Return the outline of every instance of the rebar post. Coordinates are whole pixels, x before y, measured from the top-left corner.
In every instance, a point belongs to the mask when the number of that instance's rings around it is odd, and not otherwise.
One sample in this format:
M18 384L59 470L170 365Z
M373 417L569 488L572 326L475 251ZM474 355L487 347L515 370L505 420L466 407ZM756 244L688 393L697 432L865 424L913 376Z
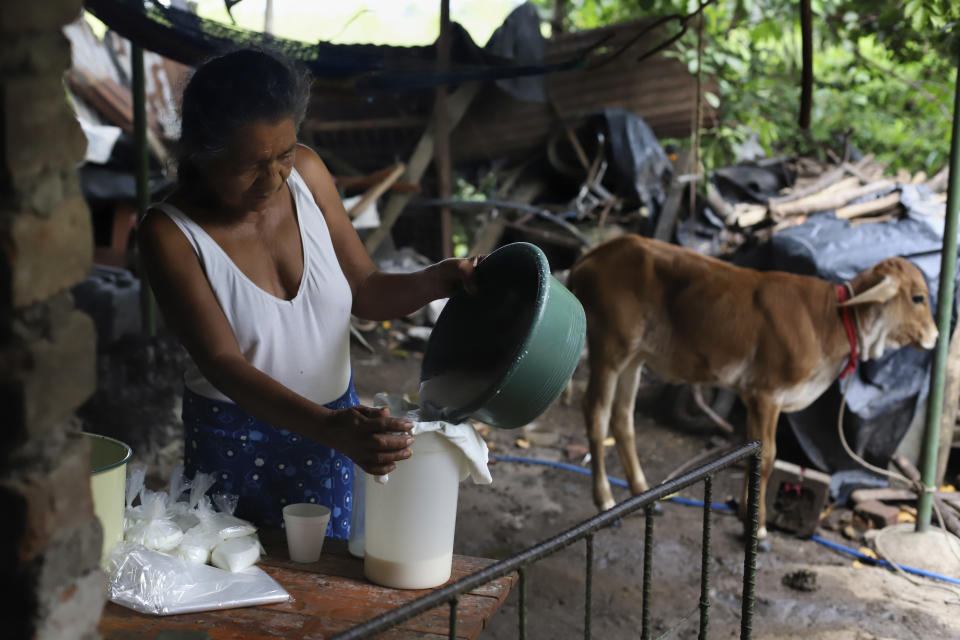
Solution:
M755 453L750 456L748 495L748 514L745 535L745 551L741 622L741 640L749 640L752 636L752 623L754 607L756 580L756 565L758 546L759 512L759 493L762 459L762 449L758 449Z
M527 636L527 616L526 567L521 567L518 569L519 579L519 640L526 640Z
M449 640L456 640L458 629L458 609L459 597L454 596L450 601L449 637Z
M699 606L700 610L700 617L699 640L705 640L707 636L709 621L710 595L710 572L709 567L711 550L712 504L712 477L708 476L704 480L704 495L701 567L701 589Z
M655 502L645 506L645 527L642 594L642 619L641 640L649 640L651 631L650 618L651 609L650 604L652 588L652 567Z
M592 634L592 591L593 569L593 550L594 534L591 533L586 536L586 579L584 636L585 640L591 640Z

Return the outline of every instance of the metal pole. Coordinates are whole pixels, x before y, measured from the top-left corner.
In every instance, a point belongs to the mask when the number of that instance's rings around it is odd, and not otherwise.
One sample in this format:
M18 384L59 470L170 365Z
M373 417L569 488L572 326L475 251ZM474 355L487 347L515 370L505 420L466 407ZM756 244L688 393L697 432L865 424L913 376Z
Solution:
M927 405L922 465L922 482L927 487L933 487L937 481L936 470L950 335L950 323L953 304L956 266L958 208L960 204L960 65L958 71L955 89L954 114L952 132L948 194L937 305L937 320L939 336L935 349ZM924 491L919 498L916 530L921 533L929 528L931 519L932 494Z
M136 166L136 196L138 225L145 215L149 204L149 161L147 141L146 105L145 92L145 72L142 48L131 42L131 48L133 119ZM152 336L156 334L155 303L142 265L138 264L138 275L141 281L140 295L141 323L142 330L148 335Z

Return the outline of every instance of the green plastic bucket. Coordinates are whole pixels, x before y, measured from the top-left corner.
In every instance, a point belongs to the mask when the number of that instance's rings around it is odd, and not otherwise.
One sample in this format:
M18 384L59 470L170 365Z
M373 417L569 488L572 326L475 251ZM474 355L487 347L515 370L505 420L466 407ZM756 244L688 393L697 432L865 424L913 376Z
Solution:
M122 540L125 500L126 465L132 455L131 448L123 442L104 436L84 432L83 435L90 442L90 479L94 510L103 527L103 542L101 562L105 561L112 547Z
M585 339L586 319L580 302L550 273L548 261L540 249L530 243L512 243L492 252L476 269L477 293L459 292L450 299L438 319L427 345L421 368L420 400L424 407L437 411L444 420L455 422L471 417L500 428L517 428L529 423L546 410L562 392L577 366Z

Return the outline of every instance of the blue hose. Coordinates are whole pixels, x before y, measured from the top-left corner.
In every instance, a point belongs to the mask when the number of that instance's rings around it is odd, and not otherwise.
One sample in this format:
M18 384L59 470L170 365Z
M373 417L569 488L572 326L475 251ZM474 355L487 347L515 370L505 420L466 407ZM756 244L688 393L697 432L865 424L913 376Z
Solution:
M831 541L815 535L810 538L820 544L827 547L853 556L870 564L891 568L895 568L887 561L882 559L874 558L849 547ZM897 565L902 569L908 573L939 580L956 585L960 585L960 580L932 572L903 565Z
M592 475L590 470L570 464L523 457L505 456L490 456L490 459L494 461L525 463L557 468L585 475ZM688 506L703 507L704 502L693 499L675 496L664 499L669 501ZM730 506L724 503L712 502L710 508L720 511L728 511L732 510ZM623 488L629 488L627 482L621 479L613 477L607 477L610 483Z
M570 464L523 457L507 456L490 456L491 460L499 462L512 462L532 464L556 468L586 475L592 475L590 470ZM867 563L881 567L894 568L891 564L885 560L874 558L849 547L830 541L814 534L810 539L831 549L851 555ZM947 576L904 565L897 565L906 572L960 586L960 580ZM666 499L678 504L703 508L704 503L698 500L674 496ZM713 502L710 507L715 510L724 511L732 510L730 506L724 503ZM609 483L628 489L628 485L623 479L608 477Z

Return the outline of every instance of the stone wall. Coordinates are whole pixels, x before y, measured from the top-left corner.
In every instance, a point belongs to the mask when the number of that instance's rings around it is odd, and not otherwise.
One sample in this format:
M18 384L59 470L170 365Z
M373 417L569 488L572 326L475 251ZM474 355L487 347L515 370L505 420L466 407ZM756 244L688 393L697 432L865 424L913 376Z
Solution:
M74 411L95 389L95 334L90 318L76 309L68 289L83 279L92 266L92 242L90 216L79 189L76 166L84 154L85 139L68 106L61 79L70 62L69 44L59 30L80 13L82 0L0 1L0 188L0 489L0 574L6 587L0 605L3 638L94 638L105 600L105 578L98 566L102 534L93 512L89 487L88 448L80 436Z

